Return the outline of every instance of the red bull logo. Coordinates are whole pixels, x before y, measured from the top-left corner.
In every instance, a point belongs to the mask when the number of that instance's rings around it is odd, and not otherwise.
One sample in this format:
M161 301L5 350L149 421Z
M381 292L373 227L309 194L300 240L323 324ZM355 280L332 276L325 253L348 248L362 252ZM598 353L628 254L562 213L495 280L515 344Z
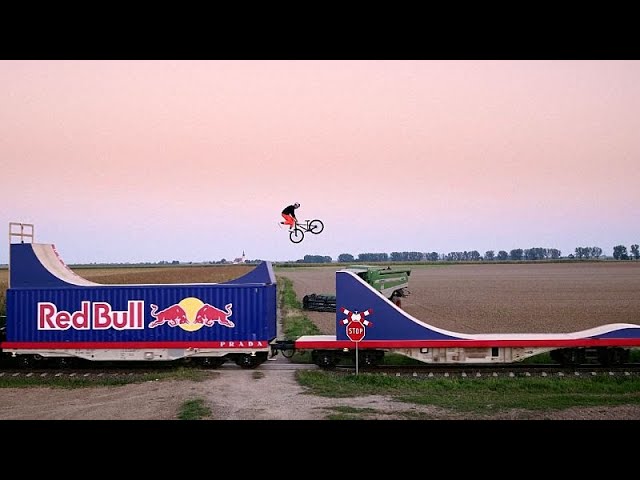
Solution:
M180 305L176 304L157 312L158 307L154 304L151 304L151 315L155 320L150 323L148 327L152 328L167 323L171 326L174 327L181 324L185 324L189 323L185 310Z
M172 327L178 327L188 331L196 331L204 326L208 327L212 327L217 324L230 328L234 328L236 324L228 318L232 315L232 303L225 305L224 310L203 302L199 299L194 297L189 297L182 300L177 304L159 310L157 305L151 303L151 316L155 319L149 324L149 328L154 328L166 324Z
M225 312L209 304L204 304L198 311L196 315L195 322L197 324L199 323L209 327L213 326L215 322L227 327L233 328L235 325L229 318L232 314L232 304L227 304L225 307Z

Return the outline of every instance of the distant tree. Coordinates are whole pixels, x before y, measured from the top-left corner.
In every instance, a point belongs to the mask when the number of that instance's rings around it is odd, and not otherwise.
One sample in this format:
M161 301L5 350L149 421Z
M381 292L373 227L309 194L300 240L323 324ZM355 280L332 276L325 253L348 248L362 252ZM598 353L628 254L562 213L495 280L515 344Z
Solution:
M438 253L436 252L428 252L430 253L425 253L425 259L428 261L434 262L438 261L440 257Z
M478 251L474 250L475 251L450 252L445 256L445 260L450 261L478 261L482 259Z
M489 250L485 252L484 260L490 261L494 260L495 256L494 252L493 250Z
M331 263L333 259L329 256L311 255L305 255L303 259L304 264L305 263Z
M547 248L537 247L534 248L526 249L524 251L524 258L527 260L541 260L546 259L549 255Z
M619 260L628 260L629 258L627 252L626 246L622 245L616 245L618 246L614 246L613 253L613 255L614 259Z
M521 249L512 249L509 254L509 259L518 261L523 259L523 250Z
M408 252L392 252L389 257L392 262L420 261L424 259L424 254L421 252Z
M577 247L575 250L575 256L580 259L584 258L586 259L595 258L599 258L602 254L602 249L599 247Z
M353 262L354 260L354 256L350 254L346 253L345 253L338 255L338 262L347 263Z
M369 261L370 262L384 262L389 261L389 255L386 253L362 253L358 255L358 261L365 262Z
M503 261L508 259L508 254L506 251L502 250L498 251L497 260Z
M634 259L637 260L640 258L640 252L639 250L640 246L637 244L633 244L630 249Z
M557 249L551 248L553 249L549 249L549 254L550 258L555 259L559 259L561 256L561 251Z

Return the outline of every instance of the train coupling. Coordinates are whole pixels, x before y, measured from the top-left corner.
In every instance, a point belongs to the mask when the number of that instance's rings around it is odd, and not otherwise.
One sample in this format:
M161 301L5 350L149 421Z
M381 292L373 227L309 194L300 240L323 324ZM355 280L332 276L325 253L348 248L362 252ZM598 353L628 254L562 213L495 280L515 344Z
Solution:
M275 356L280 352L282 352L282 355L286 358L291 358L295 352L295 341L289 340L275 340L270 344L271 350L271 358Z

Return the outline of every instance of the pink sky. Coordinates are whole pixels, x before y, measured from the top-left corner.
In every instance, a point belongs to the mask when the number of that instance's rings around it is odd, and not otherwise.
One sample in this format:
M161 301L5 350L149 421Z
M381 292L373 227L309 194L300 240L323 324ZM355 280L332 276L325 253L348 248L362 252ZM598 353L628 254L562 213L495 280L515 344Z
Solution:
M0 157L4 200L0 205L0 222L35 223L36 241L55 244L66 263L231 260L245 252L248 259L295 260L307 255L329 255L403 251L439 252L525 249L534 247L557 248L566 256L580 246L599 246L610 256L615 245L640 244L640 61L209 61L0 61ZM300 201L299 218L322 218L326 231L295 246L278 226L282 207ZM7 241L0 248L0 263L7 263Z

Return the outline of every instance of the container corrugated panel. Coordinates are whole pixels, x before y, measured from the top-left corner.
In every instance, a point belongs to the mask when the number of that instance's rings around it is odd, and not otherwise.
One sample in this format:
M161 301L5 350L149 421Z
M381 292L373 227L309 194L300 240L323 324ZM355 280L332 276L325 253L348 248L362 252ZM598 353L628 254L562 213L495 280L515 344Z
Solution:
M7 311L6 342L221 342L270 341L276 337L276 284L243 284L131 285L56 288L12 289L7 290Z

